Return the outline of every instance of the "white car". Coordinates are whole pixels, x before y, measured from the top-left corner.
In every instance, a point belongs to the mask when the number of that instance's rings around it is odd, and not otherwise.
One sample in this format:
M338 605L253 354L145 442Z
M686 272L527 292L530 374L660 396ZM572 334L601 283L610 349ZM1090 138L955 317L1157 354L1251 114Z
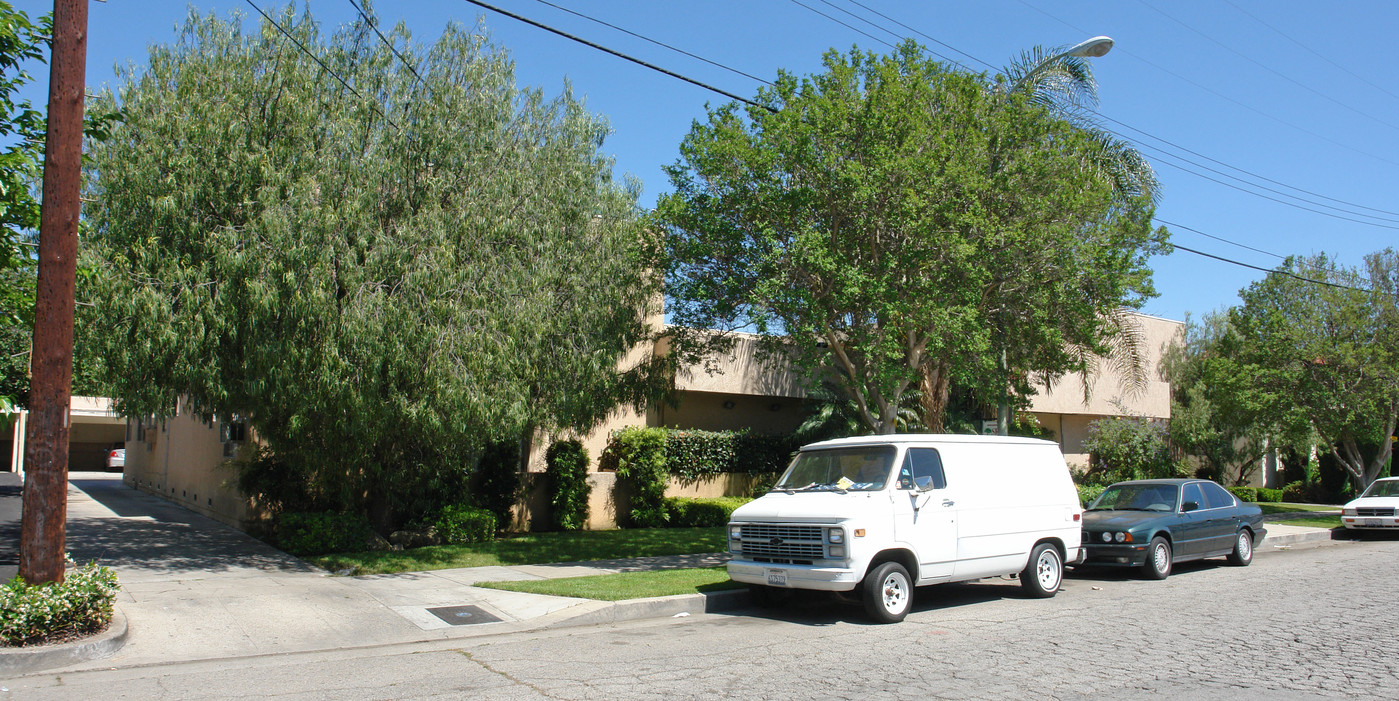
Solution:
M1399 529L1399 517L1396 517L1396 509L1399 505L1399 476L1376 480L1356 499L1345 504L1342 510L1342 522L1345 528L1366 530L1373 529Z
M125 455L126 451L125 448L117 448L109 451L106 460L106 466L108 470L115 471L124 469Z

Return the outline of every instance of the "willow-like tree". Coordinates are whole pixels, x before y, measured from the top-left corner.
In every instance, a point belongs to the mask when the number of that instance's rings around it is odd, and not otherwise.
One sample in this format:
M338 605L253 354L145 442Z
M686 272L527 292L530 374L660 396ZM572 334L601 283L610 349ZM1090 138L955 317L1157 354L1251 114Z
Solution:
M668 173L675 191L660 200L657 215L667 234L667 283L678 346L698 357L721 351L727 329L752 329L814 376L827 375L853 400L866 430L889 433L923 380L941 400L924 411L927 427L937 431L945 413L946 383L955 383L991 399L1005 396L1008 379L998 352L1005 348L1014 366L1055 373L1084 371L1087 353L1105 354L1118 329L1111 322L1117 308L1138 306L1153 293L1146 258L1162 247L1166 233L1151 229L1152 200L1146 193L1122 192L1111 171L1101 168L1097 136L1034 101L1032 91L1002 91L986 76L957 72L925 57L909 42L890 55L827 53L823 73L800 79L784 73L755 100L763 107L720 106L693 127Z
M130 416L169 416L179 408L209 417L242 417L266 446L259 492L296 496L304 506L365 511L385 528L461 496L463 478L487 441L512 440L538 429L586 429L644 385L646 363L621 373L618 366L647 335L648 307L657 296L648 238L638 220L636 185L613 182L611 160L599 151L609 127L566 89L557 98L517 86L509 56L482 34L453 24L431 46L414 42L402 25L389 35L402 60L363 22L326 36L310 15L287 6L277 14L295 42L266 21L247 33L241 21L191 14L174 43L152 47L147 64L124 72L118 94L107 96L126 116L109 140L93 149L88 212L96 226L91 256L101 261L99 309L108 322L103 342L120 409Z

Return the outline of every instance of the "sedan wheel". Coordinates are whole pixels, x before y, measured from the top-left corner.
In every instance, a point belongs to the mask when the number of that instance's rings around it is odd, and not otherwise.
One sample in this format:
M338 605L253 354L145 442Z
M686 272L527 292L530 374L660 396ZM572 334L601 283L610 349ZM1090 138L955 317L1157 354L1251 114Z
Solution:
M1253 534L1247 529L1241 529L1236 536L1235 544L1233 552L1228 555L1227 559L1230 564L1237 566L1246 566L1250 564L1253 556Z
M1148 552L1148 557L1143 566L1143 571L1148 578L1160 580L1165 578L1170 574L1172 567L1172 551L1170 543L1163 537L1158 536L1152 539Z

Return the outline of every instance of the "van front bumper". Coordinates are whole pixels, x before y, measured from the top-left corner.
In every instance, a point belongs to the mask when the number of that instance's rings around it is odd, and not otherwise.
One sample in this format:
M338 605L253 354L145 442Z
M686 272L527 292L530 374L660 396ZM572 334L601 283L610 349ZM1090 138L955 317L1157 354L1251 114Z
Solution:
M795 565L773 564L744 561L730 561L727 565L728 574L732 580L745 583L771 586L779 588L827 591L850 591L858 585L862 574L849 568L812 565Z

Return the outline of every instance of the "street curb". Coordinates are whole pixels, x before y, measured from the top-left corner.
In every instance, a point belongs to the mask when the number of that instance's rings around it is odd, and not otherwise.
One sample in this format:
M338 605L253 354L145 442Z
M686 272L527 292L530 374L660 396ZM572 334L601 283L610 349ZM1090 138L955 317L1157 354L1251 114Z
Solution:
M102 658L113 654L127 642L129 630L127 618L120 609L114 608L111 621L107 629L93 637L70 643L20 648L0 648L0 677L6 678Z
M613 624L624 621L652 618L676 617L680 614L706 613L735 610L748 605L748 593L745 588L708 593L702 593L596 603L601 604L588 611L568 616L546 624L548 628L570 627L603 624Z
M1335 539L1331 530L1327 529L1315 529L1314 532L1283 534L1274 535L1270 532L1257 547L1259 548L1289 546L1305 543L1328 541Z

